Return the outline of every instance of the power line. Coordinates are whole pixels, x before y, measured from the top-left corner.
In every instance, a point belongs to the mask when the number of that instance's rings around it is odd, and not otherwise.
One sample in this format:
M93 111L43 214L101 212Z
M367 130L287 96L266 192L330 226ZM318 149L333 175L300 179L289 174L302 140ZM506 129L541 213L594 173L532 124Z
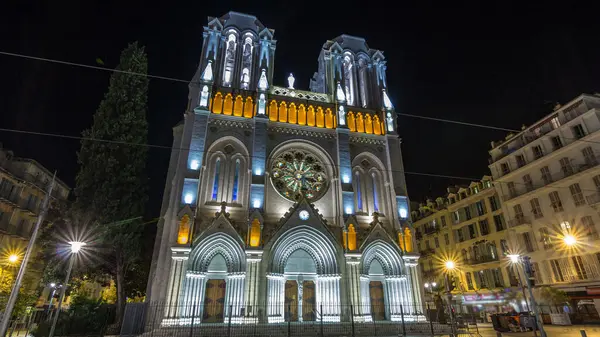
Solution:
M116 72L138 76L145 76L149 78L171 81L188 84L193 83L192 81L170 77L161 76L127 71L103 67L95 66L72 62L40 57L2 51L0 51L0 55L12 56L27 59L42 61L59 64L85 68L112 72ZM475 123L465 122L418 115L398 112L396 114L400 116L410 117L456 124L461 125L484 128L495 130L513 132L521 132L517 130L506 128L486 125Z
M0 51L0 55L10 56L53 63L91 69L128 74L138 76L144 76L150 78L189 84L191 81L182 79L141 73L120 70L72 62L8 52ZM94 138L31 131L5 128L0 128L0 131L43 136L56 137L79 140L101 142L120 145L141 146L182 151L190 150L190 148L176 148L168 146L142 143L134 143L122 141L100 139ZM402 116L467 126L483 128L501 131L514 132L520 133L521 130L512 129L481 124L419 115L398 112L397 115ZM399 172L404 174L435 177L447 179L452 179L474 181L479 181L479 178L463 177L429 173L393 170L378 170L386 172ZM595 144L600 144L599 142L574 138L564 137L562 138ZM248 155L248 159L254 157L260 159L267 159L267 157L258 157ZM568 186L563 187L559 186L552 186L555 188L568 188ZM515 182L513 184L522 185L527 185L523 183ZM340 165L331 164L325 164L336 167ZM505 183L503 182L493 181L496 183ZM209 151L203 151L207 153L212 153ZM589 190L595 192L597 190Z
M94 141L120 145L142 146L151 148L168 149L172 151L188 151L192 148L174 147L161 145L141 143L135 143L123 141L116 141L85 137L60 134L36 132L30 131L5 128L0 128L0 131L26 134L70 139L75 140ZM447 179L465 180L471 182L475 181L476 182L482 180L479 178L439 174L424 172L400 170L390 170L374 168L377 171L381 173L399 173L407 175L423 176ZM266 160L270 157L265 156L245 155L241 156L250 161L253 158L262 160ZM569 186L549 186L555 183L559 183L560 181L551 183L545 186L556 188L564 188L568 190ZM340 165L328 163L321 163L324 165L334 167L339 169ZM507 184L510 182L493 181L494 184ZM205 150L204 153L211 154L217 153L219 152ZM594 189L580 189L583 191L598 192ZM523 185L528 186L527 184L519 182L512 182L516 185Z
M42 61L59 64L74 66L92 69L114 72L146 77L150 78L166 80L179 82L190 83L190 80L185 80L169 77L154 75L121 70L89 65L78 63L59 60L47 58L38 57L27 55L15 53L0 51L0 54L4 55L17 57L34 60Z

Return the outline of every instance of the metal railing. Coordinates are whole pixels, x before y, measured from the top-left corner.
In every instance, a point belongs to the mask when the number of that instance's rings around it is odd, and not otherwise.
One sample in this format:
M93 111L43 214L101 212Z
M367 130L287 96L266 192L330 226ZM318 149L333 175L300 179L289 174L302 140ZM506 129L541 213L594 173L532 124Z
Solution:
M540 182L535 184L527 184L522 187L510 192L502 197L502 201L507 201L540 188L544 187L550 184L558 182L563 179L585 171L595 167L600 164L600 156L597 156L585 163L578 165L572 165L570 169L553 174Z
M530 224L531 223L529 217L521 216L522 217L517 217L508 221L508 227L510 228L526 224Z
M179 306L144 303L133 303L127 305L121 331L121 336L152 336L156 337L169 336L216 336L220 337L245 336L351 336L446 335L460 331L457 324L451 325L455 311L442 303L438 306L429 304L390 306L382 300L371 300L371 304L362 306L344 305L317 305L306 308L299 308L297 301L284 303L274 306L260 306L253 308L247 308L219 303L200 303L189 306Z

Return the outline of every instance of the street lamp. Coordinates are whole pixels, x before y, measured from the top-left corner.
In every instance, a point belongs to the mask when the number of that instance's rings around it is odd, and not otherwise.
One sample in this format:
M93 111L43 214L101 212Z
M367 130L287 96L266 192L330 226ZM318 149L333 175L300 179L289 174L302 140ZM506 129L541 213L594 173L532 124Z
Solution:
M520 280L521 277L519 272L519 268L517 267L517 263L521 263L524 270L525 278L530 297L531 307L533 310L538 329L540 330L541 337L545 337L547 336L544 329L542 320L538 310L538 307L533 294L531 282L527 270L531 272L531 266L530 257L526 256L521 256L517 254L512 254L508 256L515 267L516 268L519 280L523 288L523 284ZM534 334L535 336L535 329Z
M447 298L448 302L448 306L450 311L451 329L453 335L457 335L455 333L455 327L454 323L455 321L454 317L454 313L452 305L452 295L450 285L450 281L449 274L455 270L456 264L453 260L447 260L444 264L446 269L445 278Z
M8 258L9 263L13 264L17 262L19 257L19 256L15 254L11 254Z
M75 241L69 242L70 246L71 254L69 264L66 275L65 280L62 287L60 296L56 311L56 315L53 316L53 320L51 328L48 337L53 337L63 301L65 296L66 290L75 259L77 254L82 248L86 243L82 242Z
M571 247L577 244L577 239L573 236L574 235L568 234L563 237L563 239L564 243L569 247Z
M529 311L531 310L525 293L525 287L520 275L517 265L520 261L520 256L517 254L509 254L508 257L509 258L513 268L513 270L516 274L517 280L521 287L523 298L524 296L525 303L527 306L527 310Z

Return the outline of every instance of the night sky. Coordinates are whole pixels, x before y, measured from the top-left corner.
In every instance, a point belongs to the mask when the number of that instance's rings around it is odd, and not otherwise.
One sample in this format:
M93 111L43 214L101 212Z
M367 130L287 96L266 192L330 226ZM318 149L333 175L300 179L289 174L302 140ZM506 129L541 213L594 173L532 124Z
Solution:
M284 85L290 71L296 76L296 88L308 90L308 80L317 68L317 57L324 42L344 33L364 37L371 48L383 50L388 62L389 96L399 112L514 128L530 123L550 112L555 102L565 103L579 94L600 91L600 55L598 5L574 5L564 1L561 8L504 2L496 6L487 1L464 5L451 1L441 5L420 0L418 5L386 5L382 2L291 2L247 1L234 3L223 1L156 2L158 7L147 1L76 1L66 0L35 4L28 1L11 1L3 6L0 22L2 33L0 50L93 65L98 57L110 68L116 66L120 51L130 42L137 40L147 48L150 74L190 80L196 68L201 49L203 28L209 16L220 16L231 10L253 14L266 26L275 30L277 45L275 64L275 85ZM54 64L0 55L0 127L78 136L91 123L93 114L107 89L110 72ZM399 132L402 138L406 170L457 176L479 177L487 173L489 141L504 138L503 132L404 117L399 117ZM51 170L57 169L59 177L72 186L77 169L76 154L80 144L74 140L0 132L0 141L18 156L34 158ZM187 101L187 84L154 79L149 82L149 143L171 146L173 126L181 120ZM158 217L170 150L150 149L149 156L150 200L146 216ZM449 184L459 184L465 181L407 175L409 195L413 201L441 194Z

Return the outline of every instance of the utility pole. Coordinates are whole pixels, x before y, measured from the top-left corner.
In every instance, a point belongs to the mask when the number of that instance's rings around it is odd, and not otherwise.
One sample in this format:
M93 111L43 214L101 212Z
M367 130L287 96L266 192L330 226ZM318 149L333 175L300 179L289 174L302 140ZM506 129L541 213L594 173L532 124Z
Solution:
M55 181L56 172L55 172L44 200L43 205L33 230L28 244L18 273L12 288L11 293L6 305L0 324L0 337L4 337L6 334L12 313L26 270L29 259L31 255L41 226L47 213L48 207Z

